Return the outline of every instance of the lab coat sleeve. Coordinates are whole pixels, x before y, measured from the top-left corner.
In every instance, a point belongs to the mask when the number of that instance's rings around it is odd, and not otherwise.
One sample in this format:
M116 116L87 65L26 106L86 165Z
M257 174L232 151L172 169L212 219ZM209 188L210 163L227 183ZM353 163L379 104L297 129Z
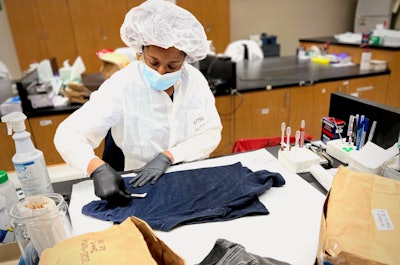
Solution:
M115 81L110 79L103 83L99 90L92 93L89 101L73 113L58 126L54 139L54 143L57 150L66 163L86 173L89 162L95 157L94 149L98 147L105 136L110 127L117 122L122 112L118 99L121 95L120 90L116 88Z
M217 110L215 104L215 99L208 85L207 80L203 85L204 89L203 95L206 99L205 102L204 110L206 122L202 129L190 135L184 140L176 144L176 145L169 149L174 158L174 163L178 163L183 161L186 162L207 158L215 149L218 145L221 139L222 124Z

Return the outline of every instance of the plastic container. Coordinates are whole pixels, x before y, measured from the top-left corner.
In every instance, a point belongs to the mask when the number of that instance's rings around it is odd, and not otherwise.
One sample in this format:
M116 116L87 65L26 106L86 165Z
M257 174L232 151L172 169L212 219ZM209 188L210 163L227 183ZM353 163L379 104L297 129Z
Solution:
M11 223L13 229L23 258L26 264L36 264L41 254L44 249L52 247L62 240L72 236L72 228L67 204L61 195L56 193L39 195L27 197L13 206L10 211Z
M311 167L315 166L320 164L321 158L316 154L312 151L306 148L294 148L290 151L284 151L278 150L278 161L285 166L291 171L295 173L301 173L310 172Z
M48 193L52 193L53 189L47 169L43 154L44 153L35 148L30 137L30 133L26 131L25 123L26 116L21 112L13 112L2 117L1 120L7 124L8 134L11 135L13 130L16 133L11 137L15 140L16 152L12 159L17 175L23 191L26 197L27 196Z
M364 51L361 55L360 66L360 70L370 70L371 68L371 60L372 56L371 52L367 50L368 51Z
M9 213L10 210L13 205L18 202L18 198L15 187L11 181L10 181L6 172L0 169L0 231L0 243L9 243L15 241L15 237L13 232L11 228Z

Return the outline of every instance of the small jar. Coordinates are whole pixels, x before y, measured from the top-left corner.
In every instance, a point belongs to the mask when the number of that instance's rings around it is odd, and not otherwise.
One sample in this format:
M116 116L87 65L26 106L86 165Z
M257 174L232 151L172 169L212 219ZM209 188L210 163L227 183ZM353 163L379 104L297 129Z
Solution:
M9 212L11 208L14 204L18 202L18 198L15 187L8 177L6 171L0 170L0 231L1 229L0 236L0 243L9 243L15 241L15 237L12 229L11 228Z

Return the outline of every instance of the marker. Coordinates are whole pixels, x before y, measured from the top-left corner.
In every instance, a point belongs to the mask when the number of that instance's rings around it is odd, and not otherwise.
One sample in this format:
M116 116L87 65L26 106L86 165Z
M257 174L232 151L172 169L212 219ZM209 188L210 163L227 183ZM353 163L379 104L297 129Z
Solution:
M305 120L301 120L300 131L300 139L299 146L302 147L304 146L305 130Z
M361 147L363 147L365 142L366 133L368 129L369 125L369 119L366 117L365 116L364 122L363 129L361 137Z
M372 141L376 127L377 123L377 121L373 121L372 125L371 126L371 130L370 130L367 142L370 141Z
M357 132L356 151L360 149L362 133L363 131L364 119L364 115L361 115L358 121Z

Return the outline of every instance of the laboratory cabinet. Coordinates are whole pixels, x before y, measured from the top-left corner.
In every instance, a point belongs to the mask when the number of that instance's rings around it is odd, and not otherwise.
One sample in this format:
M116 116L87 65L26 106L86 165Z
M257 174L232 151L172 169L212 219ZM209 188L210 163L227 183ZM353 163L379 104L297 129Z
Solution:
M69 114L59 114L57 115L53 115L37 117L32 117L28 119L29 124L31 129L32 138L35 140L36 148L42 151L44 155L47 166L48 165L63 163L65 163L61 157L55 147L53 141L56 130L58 126Z
M103 49L113 49L125 46L120 37L120 28L128 9L125 0L104 0L100 1L96 0L68 0L70 8L70 12L78 53L82 58L88 72L100 72L101 62L95 52Z
M242 93L238 93L231 95L222 95L216 97L216 103L217 109L220 115L223 127L222 134L222 139L217 149L213 152L211 156L215 156L228 154L232 152L232 147L237 139L255 138L259 137L276 136L280 136L280 126L283 121L288 122L289 116L290 92L289 88L266 91L258 91Z
M57 59L59 65L65 60L72 60L76 58L78 54L70 14L68 0L4 0L4 5L6 10L11 32L13 37L13 41L17 54L21 71L27 70L30 64L36 62L40 62L41 60L53 57Z
M101 1L95 0L5 0L4 4L11 30L20 66L22 71L27 70L32 62L37 62L52 57L56 58L59 69L66 59L71 65L79 54L82 58L86 68L85 73L95 73L100 71L101 63L95 53L102 49L113 49L125 46L120 37L120 27L123 22L126 13L133 7L141 4L144 0L105 0ZM204 27L208 38L212 40L217 52L223 52L230 40L229 0L214 1L210 0L195 1L189 0L176 0L177 4L187 9L194 14Z
M382 60L387 62L387 66L390 71L390 76L388 79L388 84L386 94L381 94L379 98L375 97L378 95L373 91L369 91L368 88L360 89L363 91L355 91L353 87L349 86L349 89L353 89L353 92L357 93L364 94L366 98L374 100L378 99L377 101L393 107L400 108L400 47L371 46L370 49L372 55L372 59L377 60ZM333 37L330 38L301 39L299 45L309 49L313 46L317 46L318 47L322 45L324 41L330 41L329 53L340 53L344 52L350 55L354 63L358 64L360 63L361 55L364 50L365 49L356 44L348 44L338 43ZM371 95L374 98L370 98ZM360 90L359 86L358 90Z
M230 41L230 0L199 0L195 1L191 0L176 0L176 4L184 8L192 13L199 21L203 25L208 39L211 40L216 50L216 53L223 53L228 45Z

